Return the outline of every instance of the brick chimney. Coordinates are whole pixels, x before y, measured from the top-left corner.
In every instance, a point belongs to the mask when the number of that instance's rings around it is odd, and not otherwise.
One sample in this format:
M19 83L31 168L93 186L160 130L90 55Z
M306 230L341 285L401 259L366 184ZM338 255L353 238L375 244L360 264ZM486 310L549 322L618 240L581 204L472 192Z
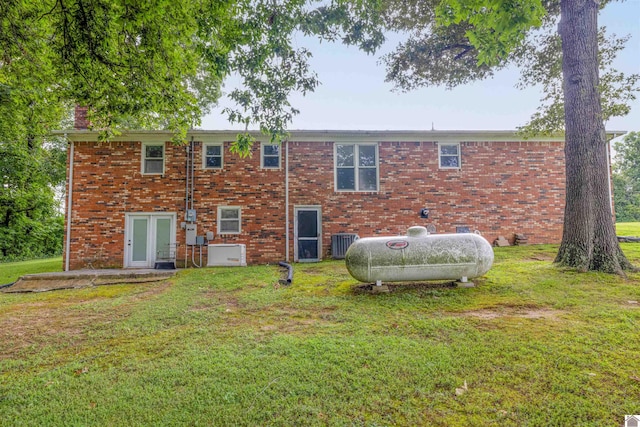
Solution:
M75 112L74 129L88 129L90 123L87 118L88 107L81 106L75 105Z

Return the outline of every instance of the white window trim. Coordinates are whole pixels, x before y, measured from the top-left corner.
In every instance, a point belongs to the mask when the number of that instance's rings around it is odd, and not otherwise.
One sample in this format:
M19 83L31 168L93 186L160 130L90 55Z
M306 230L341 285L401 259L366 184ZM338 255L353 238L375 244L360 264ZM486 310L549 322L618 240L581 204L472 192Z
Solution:
M141 175L165 175L166 155L166 143L162 142L163 143L153 142L143 142L141 152ZM145 172L146 158L146 146L162 146L162 172Z
M241 234L242 230L242 212L241 214L242 208L239 206L217 206L217 229L218 235L234 235ZM231 232L227 231L222 232L221 225L222 220L221 216L221 212L224 208L224 210L231 209L237 209L238 213L238 231Z
M260 161L261 169L276 170L281 169L282 165L282 145L275 143L265 143L261 142L260 147ZM266 146L272 146L274 145L279 146L278 163L278 167L268 166L264 166L264 157L265 159L264 148ZM268 157L276 157L271 155Z
M376 193L380 191L380 168L379 145L378 143L358 143L336 142L334 145L334 191L343 193L345 192L368 193ZM376 166L376 190L358 190L359 184L359 175L358 171L360 167L358 166L359 150L360 146L375 146ZM354 189L338 189L338 180L337 149L338 145L354 145L354 169L355 174L354 181Z
M457 143L438 143L438 165L439 169L461 169L462 165L461 158L461 145L458 141ZM457 167L447 166L442 166L442 156L441 147L445 146L457 146L457 151L458 165ZM452 157L452 155L447 155L444 157Z
M202 146L202 169L213 170L219 170L223 169L224 165L224 144L222 143L205 142ZM221 147L220 153L221 163L221 167L207 167L206 160L207 156L206 152L208 146L217 146Z

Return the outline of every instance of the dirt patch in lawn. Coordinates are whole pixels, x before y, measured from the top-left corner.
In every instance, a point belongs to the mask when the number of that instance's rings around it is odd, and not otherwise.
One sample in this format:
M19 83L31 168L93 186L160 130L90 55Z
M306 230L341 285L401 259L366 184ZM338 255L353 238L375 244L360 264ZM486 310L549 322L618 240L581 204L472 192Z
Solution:
M163 293L169 289L173 283L172 281L163 281L161 282L157 282L144 291L136 294L131 299L132 302L135 301L145 300L149 298Z
M488 320L509 317L532 319L541 319L556 320L566 312L562 311L541 307L518 307L507 306L503 307L495 307L484 309L464 312L459 314L462 316Z
M334 307L316 308L309 310L288 305L272 305L268 307L252 308L241 304L235 305L232 300L222 304L223 312L220 318L221 324L228 332L250 329L256 334L256 339L266 338L275 334L286 334L303 335L316 332L321 329L340 323L340 318L336 315Z
M382 282L383 284L389 292L399 292L413 290L428 290L444 288L453 288L457 287L457 282L453 281L449 281L445 282L413 282L391 283ZM355 285L352 289L355 294L367 293L374 293L377 289L376 284L359 284L361 285Z
M56 298L45 301L18 303L4 308L0 315L0 360L14 358L27 349L32 353L48 346L59 347L72 347L80 345L87 339L86 333L98 325L109 323L128 316L136 305L143 301L154 297L166 291L171 285L171 281L164 281L153 285L141 292L129 295L120 305L100 307L89 305L108 298L101 296L85 296L67 301L62 301Z
M54 308L45 306L39 307L34 304L28 304L19 311L15 311L0 318L0 359L7 359L15 357L28 348L33 352L46 346L57 345L74 346L85 340L84 332L87 326L99 322L105 321L109 314L105 313L95 313L91 314L81 310L69 310L68 307Z
M201 293L196 299L196 300L190 309L192 311L221 310L227 313L235 312L245 307L240 302L236 291L228 292L224 292L212 290L208 290Z
M535 255L530 257L529 260L538 261L548 261L550 262L554 260L555 258L555 256L551 255L541 254L537 254Z

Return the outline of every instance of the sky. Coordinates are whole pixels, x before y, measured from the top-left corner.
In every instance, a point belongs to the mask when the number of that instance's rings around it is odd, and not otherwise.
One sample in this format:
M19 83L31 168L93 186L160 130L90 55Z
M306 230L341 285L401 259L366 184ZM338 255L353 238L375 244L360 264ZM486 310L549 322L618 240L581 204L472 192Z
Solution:
M320 43L301 37L298 45L308 47L313 53L311 64L322 84L306 96L296 95L291 98L292 105L300 111L288 129L375 130L443 130L513 130L525 124L540 104L541 88L537 87L521 90L514 87L520 75L517 68L502 70L489 79L448 90L438 87L424 88L405 93L393 91L393 85L385 82L385 66L379 63L381 55L392 50L398 42L389 42L374 56L368 55L355 48L332 43ZM599 24L607 27L608 31L621 35L632 34L625 50L619 54L615 64L617 69L626 73L640 73L640 0L610 3L599 15ZM631 113L626 116L612 119L605 125L607 130L640 131L640 100L636 99L631 106ZM217 108L203 118L201 129L243 129L239 126L230 124L222 114L222 109L233 104L228 99L222 98Z

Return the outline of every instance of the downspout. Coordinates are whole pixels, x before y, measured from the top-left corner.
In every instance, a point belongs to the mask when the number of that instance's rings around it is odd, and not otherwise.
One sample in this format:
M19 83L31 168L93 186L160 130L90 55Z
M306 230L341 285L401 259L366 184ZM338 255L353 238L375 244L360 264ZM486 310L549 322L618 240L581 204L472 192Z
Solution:
M190 168L189 164L190 158L190 146L188 143L185 148L186 149L185 164L185 173L186 177L185 182L185 208L184 213L185 223L186 225L187 212L189 208L189 194L190 196L189 187L189 178ZM185 242L185 256L184 269L188 268L188 245L186 245L186 239ZM185 236L186 234L186 227L185 229Z
M611 156L610 147L611 141L618 136L614 133L612 138L608 141L606 145L607 151L607 155L608 177L608 186L609 194L608 194L610 205L610 212L613 221L614 209L614 202L612 194L612 181L611 160Z
M187 210L189 209L189 198L190 194L189 187L189 177L190 169L189 165L190 155L190 145L186 145L186 149L185 168L185 173L186 177L185 182L185 211L184 213L186 217Z
M190 209L193 210L194 208L195 176L195 172L196 168L195 163L195 147L194 136L192 136L189 144L190 146L190 175L191 179L190 186ZM195 264L195 245L191 246L192 254L192 265L198 268L202 268L202 245L198 245L199 247L199 264Z
M72 213L73 180L74 162L74 142L70 140L69 167L68 189L67 212L67 228L66 232L65 253L65 271L69 271L70 267L70 247L71 235ZM65 139L67 138L66 132L64 135Z
M190 162L191 170L190 175L191 179L190 188L190 205L191 203L190 209L194 210L194 199L195 177L195 151L194 138L192 135L190 143L190 153L191 157Z
M283 143L285 143L285 238L286 256L285 258L289 263L290 259L289 224L289 142L287 141Z

